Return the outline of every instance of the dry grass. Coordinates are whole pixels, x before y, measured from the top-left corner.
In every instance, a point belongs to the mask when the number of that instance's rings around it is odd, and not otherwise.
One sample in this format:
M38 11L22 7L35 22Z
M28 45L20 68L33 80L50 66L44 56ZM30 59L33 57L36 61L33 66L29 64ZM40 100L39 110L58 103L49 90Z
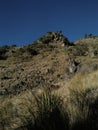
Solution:
M2 129L0 130L33 130L31 129L38 130L36 129L43 130L61 130L59 129L66 130L97 130L98 128L97 121L98 123L98 81L97 83L98 75L98 71L92 73L83 75L84 74L78 74L71 79L70 82L64 83L59 83L60 86L60 84L64 87L57 89L59 90L53 90L52 93L41 88L41 89L33 91L32 92L28 91L23 94L21 94L17 99L17 95L13 98L9 98L0 104L0 114L1 118L0 123L1 121Z
M80 130L85 129L85 130L89 129L90 130L94 129L98 129L97 123L98 121L98 90L98 81L97 83L98 76L98 72L94 72L92 73L87 75L86 73L85 75L79 74L73 78L71 82L70 82L68 86L69 88L69 95L68 95L66 103L67 103L67 111L70 121L70 125L71 129L76 129Z
M54 43L55 46L57 44L57 48L50 50L50 48L47 52L43 52L39 55L34 56L30 57L30 60L24 61L20 58L19 60L11 61L14 59L9 59L6 61L0 61L0 65L1 69L0 72L7 75L11 75L11 79L4 79L0 81L0 85L3 84L5 85L0 89L5 90L5 86L8 90L14 90L19 87L19 90L20 93L14 95L14 93L8 95L4 95L0 97L0 130L38 130L36 129L43 130L61 130L59 129L66 130L98 130L98 124L97 126L98 120L98 71L92 71L84 73L79 72L72 77L66 81L65 77L66 73L67 52L65 53L60 43ZM97 63L97 58L90 58L89 56L85 57L84 56L78 57L75 58L82 60L80 61L84 64ZM45 82L44 86L47 87L49 82L54 86L60 86L56 89L45 89L39 79L43 77ZM21 80L26 82L20 88L19 85L21 84L16 83ZM37 87L38 88L34 88L34 83L36 87L36 80L38 80ZM14 89L11 88L11 85L15 86L15 82L17 86L13 87ZM25 52L23 57L27 56ZM88 39L87 43L88 41L92 39ZM10 51L9 54L10 56Z

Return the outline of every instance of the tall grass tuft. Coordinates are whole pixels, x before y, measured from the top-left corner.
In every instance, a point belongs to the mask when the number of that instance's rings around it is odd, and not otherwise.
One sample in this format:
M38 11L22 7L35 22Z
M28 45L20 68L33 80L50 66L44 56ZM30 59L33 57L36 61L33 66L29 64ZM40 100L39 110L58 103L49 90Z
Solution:
M33 122L33 123L32 125L32 121L28 124L27 128L29 129L27 130L33 130L31 129L36 130L66 130L68 126L68 124L67 115L66 117L63 111L62 103L62 99L59 97L50 93L51 92L47 92L45 93L44 93L40 96L36 97L37 105L37 112ZM34 115L33 116L34 118Z
M98 130L98 94L95 98L95 93L98 91L97 88L92 88L93 87L89 88L84 89L86 90L80 89L82 90L78 89L70 89L70 96L68 100L68 105L67 112L69 117L70 123L70 129L73 130Z

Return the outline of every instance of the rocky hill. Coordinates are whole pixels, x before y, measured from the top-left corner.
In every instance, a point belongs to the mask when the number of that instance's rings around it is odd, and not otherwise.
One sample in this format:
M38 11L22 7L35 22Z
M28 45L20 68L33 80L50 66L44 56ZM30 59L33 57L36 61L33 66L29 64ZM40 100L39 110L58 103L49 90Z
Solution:
M25 91L28 89L32 89L36 87L43 86L50 88L54 86L60 82L68 79L69 78L78 71L87 72L95 70L98 68L97 58L98 54L98 38L90 38L82 39L77 41L73 44L69 42L67 38L60 32L49 32L33 43L23 47L16 47L15 45L11 47L7 46L0 47L0 95L8 95L13 94L13 95L23 92L21 91Z
M0 95L4 95L17 94L28 89L33 89L34 87L43 86L50 87L55 84L59 82L60 80L64 80L66 78L65 74L66 68L66 56L64 46L69 46L70 44L66 37L65 37L59 32L48 32L48 33L33 43L23 47L19 47L13 46L12 47L4 46L0 48L1 49L0 54L1 52L0 65Z
M22 108L23 104L21 105L22 102L24 102L23 99L25 99L25 103L24 104L29 101L24 97L28 97L30 95L30 91L34 93L34 95L30 97L34 98L33 96L40 92L44 89L47 91L51 91L60 92L60 94L65 96L67 92L67 87L69 83L72 87L71 82L76 81L75 77L83 78L84 75L85 77L90 74L98 71L98 37L94 37L81 39L78 40L74 43L70 43L70 41L63 35L61 31L59 32L49 32L47 33L36 41L26 46L20 47L14 46L16 45L10 46L6 46L0 47L0 103L1 101L0 110L1 114L3 119L6 121L6 120L11 117L5 117L7 116L11 116L11 113L4 116L1 113L5 113L4 109L6 110L8 107L8 111L11 109L9 104L11 104L14 111L16 110L15 107L17 108L17 112L13 112L14 114L18 112L18 115L22 115L21 114L22 109L28 118L28 113L25 113L27 111L26 108ZM19 119L15 117L11 118L10 122L0 129L1 130L15 130L19 128L18 127L22 125L20 120L20 116ZM10 126L7 125L10 124ZM28 130L30 129L25 129Z

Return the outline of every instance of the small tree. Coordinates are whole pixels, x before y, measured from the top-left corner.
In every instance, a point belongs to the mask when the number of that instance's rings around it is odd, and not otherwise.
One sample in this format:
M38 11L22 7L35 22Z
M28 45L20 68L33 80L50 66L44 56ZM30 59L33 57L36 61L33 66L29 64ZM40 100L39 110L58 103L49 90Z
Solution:
M89 39L90 38L93 36L91 32L89 35Z

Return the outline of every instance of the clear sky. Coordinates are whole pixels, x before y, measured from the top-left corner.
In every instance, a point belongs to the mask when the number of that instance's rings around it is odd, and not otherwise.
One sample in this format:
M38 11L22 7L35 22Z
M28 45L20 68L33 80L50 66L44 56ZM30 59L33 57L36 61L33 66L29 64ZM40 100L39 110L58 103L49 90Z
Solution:
M26 44L31 43L47 32L50 31L57 31L62 30L64 35L67 36L70 41L74 41L85 36L84 35L86 32L87 34L91 33L95 35L98 35L98 0L0 0L0 45L6 45L4 44L10 45L14 44L18 45L22 45L21 46Z

